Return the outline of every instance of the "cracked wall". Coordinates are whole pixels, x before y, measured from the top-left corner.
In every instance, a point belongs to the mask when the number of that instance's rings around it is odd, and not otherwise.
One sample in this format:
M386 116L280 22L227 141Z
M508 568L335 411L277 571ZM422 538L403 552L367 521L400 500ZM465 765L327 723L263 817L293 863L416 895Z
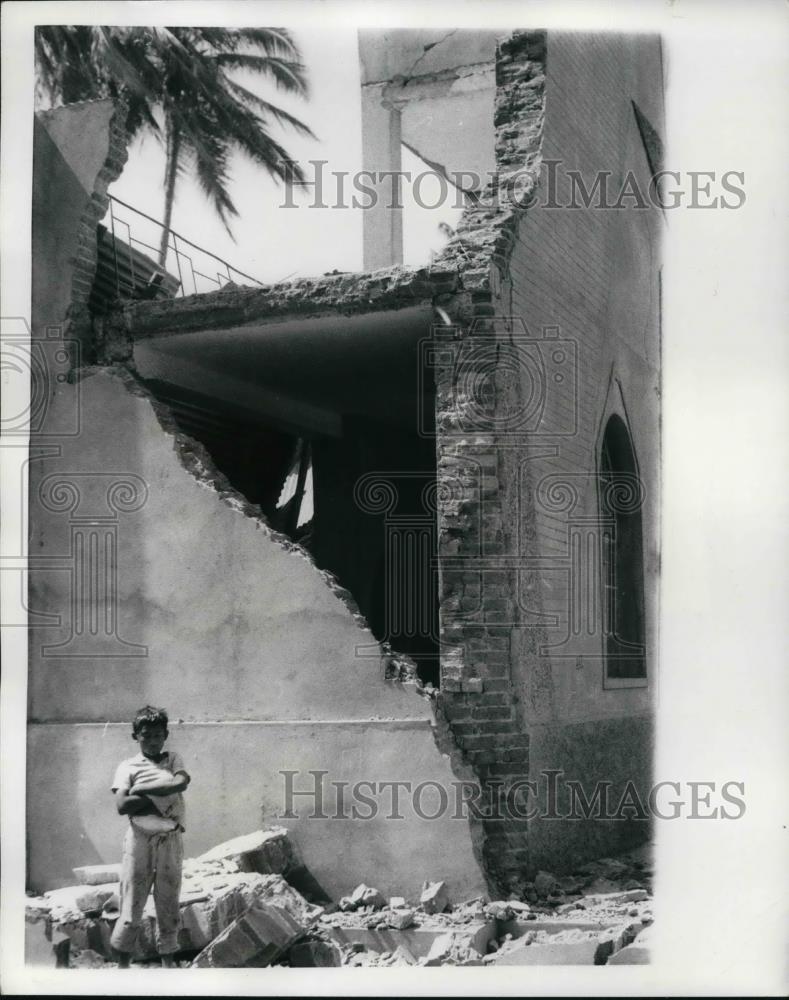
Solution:
M186 850L195 854L222 840L273 821L287 811L284 771L295 772L296 817L284 820L314 877L335 897L365 878L383 891L417 895L424 877L444 877L456 899L485 890L467 820L446 815L430 821L407 807L402 820L389 820L386 799L372 818L338 819L335 792L326 787L325 818L308 818L316 802L310 770L327 770L325 781L428 782L447 787L456 779L429 701L409 676L413 672L377 644L351 599L302 549L271 530L251 505L230 488L199 444L179 434L165 407L150 398L127 363L125 334L109 326L98 341L104 365L84 367L48 384L42 424L31 438L29 493L30 638L27 824L29 883L37 891L70 882L73 865L118 860L125 821L116 814L108 787L116 762L132 753L130 718L143 703L165 704L171 715L171 745L182 753L192 771ZM121 165L109 134L110 114L92 136L92 158L82 158L83 177L63 168L39 183L49 200L36 214L34 256L38 275L57 275L57 283L37 282L34 333L42 339L76 315L71 279L82 269L80 230L94 225L113 171ZM58 206L78 217L61 228ZM357 656L359 646L379 650L375 658ZM39 156L36 169L48 169L52 156Z

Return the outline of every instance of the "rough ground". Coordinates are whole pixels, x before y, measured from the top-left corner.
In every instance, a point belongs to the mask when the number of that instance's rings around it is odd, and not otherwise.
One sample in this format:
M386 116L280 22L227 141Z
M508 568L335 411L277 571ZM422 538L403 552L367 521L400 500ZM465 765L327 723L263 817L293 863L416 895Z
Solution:
M350 895L336 902L318 898L283 829L259 831L223 844L199 858L186 860L181 898L182 926L177 967L259 967L273 964L293 967L422 965L641 964L649 961L649 928L652 923L652 865L649 847L585 864L569 877L540 871L524 888L523 898L451 900L441 879L425 882L420 899L384 898L375 887L362 884ZM80 884L28 899L26 955L30 963L76 968L113 968L116 964L108 942L118 909L118 866L105 865L74 869ZM136 968L159 967L155 946L155 912L149 899L134 960Z

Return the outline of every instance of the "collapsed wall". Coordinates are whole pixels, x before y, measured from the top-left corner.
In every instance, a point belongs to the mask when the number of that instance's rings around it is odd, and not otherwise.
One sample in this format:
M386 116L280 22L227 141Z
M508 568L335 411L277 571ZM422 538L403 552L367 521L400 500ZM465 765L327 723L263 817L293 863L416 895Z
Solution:
M118 860L125 821L116 815L108 787L116 763L134 752L129 721L140 704L162 704L171 712L171 745L183 755L194 778L188 794L187 852L196 853L235 834L276 822L287 826L311 873L329 896L338 896L367 876L382 890L417 894L427 874L443 878L458 899L485 889L466 819L449 810L433 820L435 788L449 788L457 776L430 705L406 670L390 671L384 650L377 661L356 657L357 648L377 645L348 596L296 545L276 534L212 466L205 450L178 432L164 408L141 388L131 367L121 364L75 367L62 361L63 377L46 381L41 420L31 436L29 577L30 639L27 821L29 884L38 890L68 883L74 865ZM38 200L35 216L34 338L72 348L71 360L89 357L96 347L84 333L81 279L89 250L79 234L94 229L106 206L106 187L122 167L122 130L111 104L98 102L99 126L89 128L90 150L79 155L79 132L48 129L35 145ZM361 782L427 784L421 816L404 797L401 817L392 821L390 799L364 805L353 786ZM87 114L64 107L66 120Z

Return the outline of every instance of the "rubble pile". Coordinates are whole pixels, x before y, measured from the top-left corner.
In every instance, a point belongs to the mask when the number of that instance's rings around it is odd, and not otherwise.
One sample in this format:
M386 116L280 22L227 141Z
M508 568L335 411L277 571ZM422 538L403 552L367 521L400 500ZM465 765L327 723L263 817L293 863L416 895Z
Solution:
M444 881L424 881L418 900L393 895L388 901L378 889L362 882L351 894L325 906L304 897L310 882L283 828L241 836L183 863L178 964L196 967L260 967L276 964L294 967L590 964L640 964L649 962L649 928L652 923L651 864L646 849L589 863L568 877L541 871L508 899L491 900L481 897L454 903ZM114 964L109 940L119 909L119 866L106 864L73 869L80 883L27 899L26 961L75 968L106 968ZM157 963L155 910L152 897L146 905L134 960L140 964Z
M284 828L257 832L215 847L205 855L184 861L181 895L180 955L189 957L197 967L219 965L226 967L254 964L271 964L306 932L323 911L290 885L284 876L301 869ZM26 902L28 960L85 968L99 967L96 956L104 967L115 959L109 941L119 910L119 866L98 865L73 869L81 884L53 890ZM136 962L156 961L156 916L153 898L148 897L133 958ZM114 882L97 883L98 877L116 876ZM55 944L61 951L54 956Z

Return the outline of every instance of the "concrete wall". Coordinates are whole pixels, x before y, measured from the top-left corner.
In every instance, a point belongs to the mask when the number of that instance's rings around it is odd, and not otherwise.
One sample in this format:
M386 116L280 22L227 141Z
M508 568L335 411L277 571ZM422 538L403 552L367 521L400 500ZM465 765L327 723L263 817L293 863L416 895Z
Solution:
M188 857L195 855L232 836L270 825L285 826L312 874L330 898L339 898L363 880L385 893L417 898L424 877L446 878L455 901L484 891L465 820L430 821L415 813L405 792L400 794L400 819L391 819L391 797L387 791L376 798L378 813L369 819L348 819L355 804L363 817L373 810L351 794L354 782L364 779L440 783L450 792L454 778L448 761L437 752L429 720L347 722L340 719L298 725L293 723L172 724L169 744L181 753L193 779L185 798L187 808L185 846ZM109 789L114 763L135 751L128 724L55 724L31 726L28 756L43 763L30 778L29 834L34 887L39 890L73 882L72 865L118 861L127 821L116 813ZM330 771L324 778L323 818L315 818L313 794L293 797L297 819L282 818L289 806L280 770L300 769L292 788L312 794L316 785L307 770ZM420 810L429 817L437 808L437 796L427 787ZM333 781L349 782L339 816ZM64 789L68 791L70 807L64 805Z

